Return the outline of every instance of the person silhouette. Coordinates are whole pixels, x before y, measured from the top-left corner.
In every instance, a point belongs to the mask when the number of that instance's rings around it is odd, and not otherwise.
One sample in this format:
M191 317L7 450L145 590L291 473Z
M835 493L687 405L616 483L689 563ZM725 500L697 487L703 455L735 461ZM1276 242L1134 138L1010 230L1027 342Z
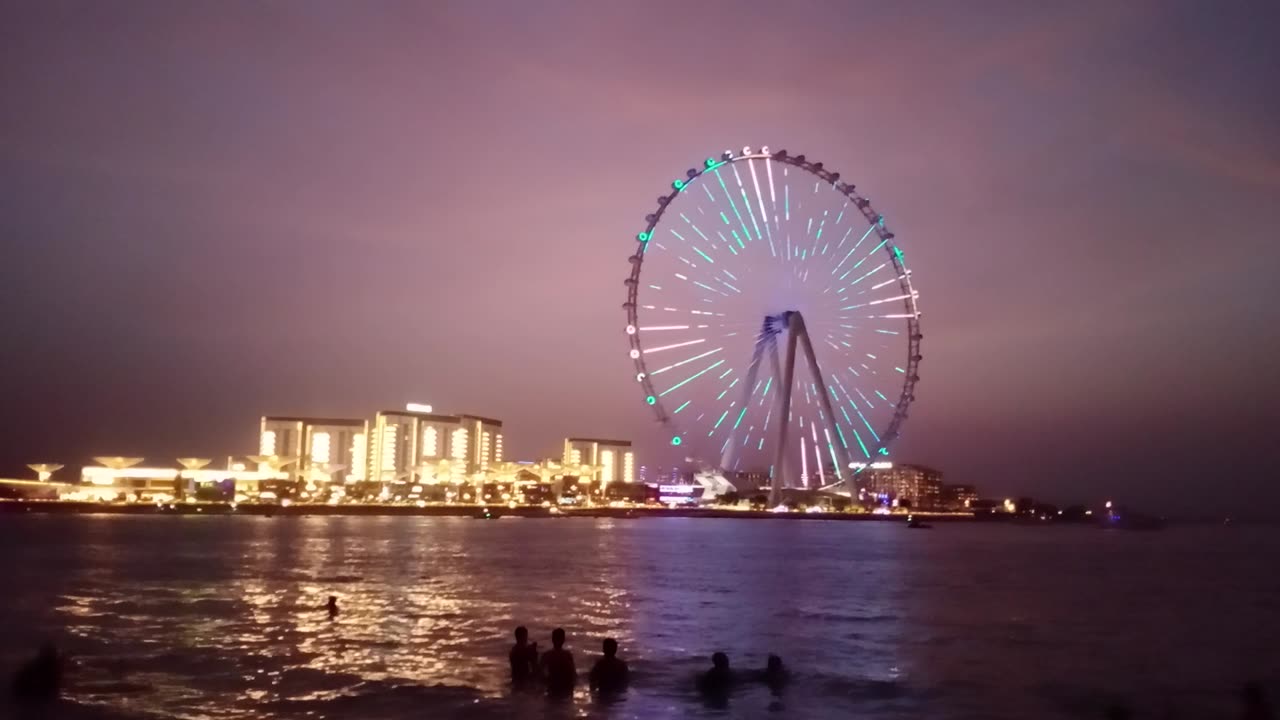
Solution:
M712 655L712 668L705 672L699 679L699 684L701 691L710 693L721 693L727 691L732 681L729 660L726 654L722 652L717 652Z
M333 595L329 596L328 595L327 608L328 615L331 620L336 618L340 611L338 607L338 600L337 596L331 596Z
M53 644L45 644L36 656L19 668L12 681L12 695L21 702L36 703L55 701L60 694L62 686L64 659Z
M1241 690L1242 711L1241 716L1242 720L1274 720L1274 715L1260 685L1253 683L1248 683Z
M626 662L616 657L618 649L618 642L612 638L606 638L602 644L603 656L597 661L590 671L589 678L590 689L605 694L610 694L620 692L626 689L629 679L629 669Z
M762 676L764 681L774 695L779 695L789 679L790 675L789 671L785 667L781 658L775 654L770 654L768 657L766 667Z
M529 683L535 678L538 664L537 645L528 643L528 629L523 626L517 626L514 631L515 643L510 650L509 659L512 683L518 687Z
M541 661L547 685L548 696L557 697L567 697L572 695L577 678L577 674L572 653L563 647L566 639L566 632L561 628L556 628L552 633L552 640L553 648L544 653Z

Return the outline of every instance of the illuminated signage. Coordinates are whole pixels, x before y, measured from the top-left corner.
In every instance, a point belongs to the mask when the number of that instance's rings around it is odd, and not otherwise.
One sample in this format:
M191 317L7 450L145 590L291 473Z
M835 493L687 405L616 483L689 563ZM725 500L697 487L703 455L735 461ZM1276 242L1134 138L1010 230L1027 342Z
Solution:
M659 485L658 489L659 493L658 501L665 505L696 504L702 494L703 487L696 485L678 484L680 485Z

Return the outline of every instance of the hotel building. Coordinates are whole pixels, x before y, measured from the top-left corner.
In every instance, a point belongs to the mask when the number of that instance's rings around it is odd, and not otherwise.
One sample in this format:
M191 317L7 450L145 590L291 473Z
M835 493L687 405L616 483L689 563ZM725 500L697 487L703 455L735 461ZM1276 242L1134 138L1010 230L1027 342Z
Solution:
M332 483L351 484L365 480L368 467L367 451L368 421L348 419L265 416L260 423L259 456L274 457L284 460L295 459L287 468L291 479L300 484Z
M890 464L886 462L874 464L860 473L860 480L866 493L883 499L909 503L911 507L920 510L929 510L940 509L942 502L942 472L928 467L908 464Z
M488 471L490 466L502 462L503 445L502 424L499 420L472 415L449 415L403 410L389 410L377 413L370 431L369 464L368 478L382 484L413 481L431 483L445 482L462 483L471 475Z
M596 467L591 477L595 483L604 486L614 482L635 483L635 463L630 441L587 438L566 438L564 444L563 463L566 467L588 465Z

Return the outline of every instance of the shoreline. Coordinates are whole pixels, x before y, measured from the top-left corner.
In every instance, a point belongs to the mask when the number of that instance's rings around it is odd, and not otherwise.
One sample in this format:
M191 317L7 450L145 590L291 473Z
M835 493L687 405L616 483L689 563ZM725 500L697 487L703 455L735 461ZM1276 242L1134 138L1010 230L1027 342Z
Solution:
M41 514L183 516L207 515L226 516L242 515L276 517L333 516L402 516L479 518L485 507L478 505L430 505L422 507L399 505L330 505L293 504L288 506L242 503L233 507L226 503L110 504L85 502L14 500L0 501L0 515L37 513ZM514 508L495 505L487 507L494 520L512 517L550 520L569 517L609 518L625 520L660 517L775 520L801 520L906 522L907 513L880 515L870 513L806 512L778 512L719 508L611 507L577 508L558 508L558 512L552 513L552 508L518 506ZM973 514L917 512L910 514L930 522L981 522Z

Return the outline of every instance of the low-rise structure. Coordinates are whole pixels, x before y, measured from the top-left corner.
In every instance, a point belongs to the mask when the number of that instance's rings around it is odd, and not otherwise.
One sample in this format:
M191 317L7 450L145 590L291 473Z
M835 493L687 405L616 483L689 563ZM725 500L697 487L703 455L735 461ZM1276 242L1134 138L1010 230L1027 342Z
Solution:
M944 484L941 490L940 503L942 509L953 512L961 512L972 509L973 504L979 497L975 486L964 484Z

